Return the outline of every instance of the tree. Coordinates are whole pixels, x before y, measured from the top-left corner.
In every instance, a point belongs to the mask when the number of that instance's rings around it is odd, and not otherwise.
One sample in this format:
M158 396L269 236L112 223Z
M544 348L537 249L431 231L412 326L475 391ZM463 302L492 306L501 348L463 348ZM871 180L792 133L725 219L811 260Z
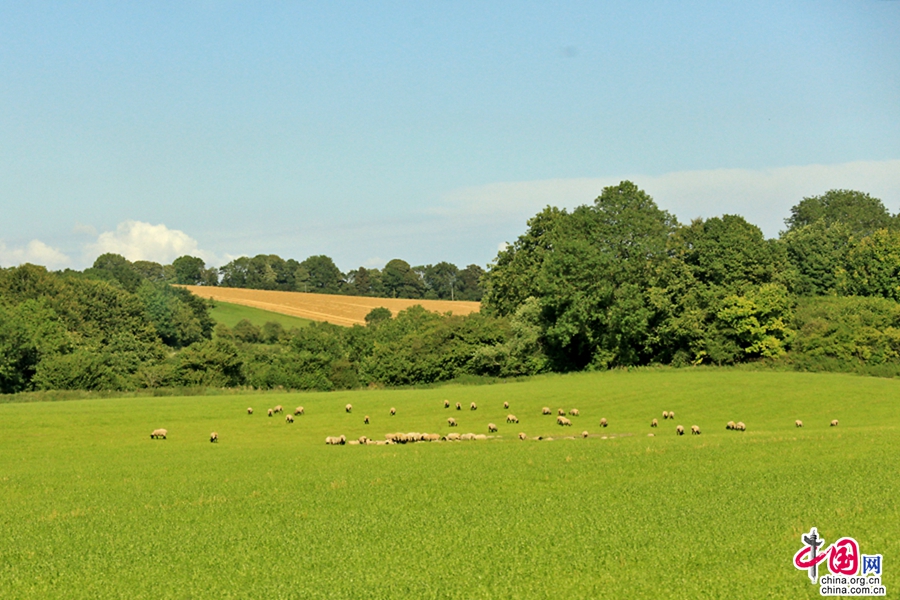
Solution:
M482 282L486 273L479 265L471 264L459 272L456 279L457 290L455 300L477 301L481 301L483 296L483 289Z
M427 293L435 299L440 299L455 300L458 289L458 278L459 270L454 264L447 262L441 262L434 265L428 265L421 268L422 278L425 287L428 291Z
M424 287L421 280L416 272L410 267L409 263L400 259L393 259L386 264L382 272L382 282L386 293L388 297L399 298L421 298Z
M341 288L343 284L343 276L331 258L325 255L316 255L308 258L299 264L309 273L309 279L308 284L310 292L336 294L341 292Z
M867 193L850 190L831 190L822 195L805 198L791 209L791 217L785 219L789 232L822 220L827 226L839 222L845 224L853 235L869 235L878 229L895 227L896 223L889 213L880 199L874 198Z
M114 253L106 253L98 257L93 264L92 268L85 270L85 275L103 280L116 282L129 292L134 292L142 282L142 276L135 270L130 262L122 256Z
M198 285L204 282L205 276L205 262L199 258L186 255L175 259L172 264L175 270L176 279L176 283L184 285Z

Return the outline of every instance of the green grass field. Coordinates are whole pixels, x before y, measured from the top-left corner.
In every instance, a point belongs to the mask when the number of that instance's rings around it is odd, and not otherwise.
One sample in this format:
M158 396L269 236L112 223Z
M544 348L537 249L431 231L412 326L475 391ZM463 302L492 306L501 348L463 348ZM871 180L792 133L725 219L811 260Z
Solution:
M245 306L223 302L217 300L208 314L218 323L222 323L232 329L241 319L246 319L258 327L262 327L267 322L273 322L281 324L285 329L300 328L309 325L312 321L305 319Z
M864 553L883 553L888 596L899 593L895 558L900 556L898 441L900 381L855 376L700 369L572 374L495 385L326 393L112 399L0 404L0 598L815 598L819 589L790 563L803 533L816 526L829 544L842 536L855 537ZM452 431L486 433L489 420L499 425L498 437L485 441L376 446L324 446L325 435L382 437L392 431L448 432L448 415L461 423ZM539 412L544 405L581 411L565 431ZM292 426L264 411L276 404L307 409ZM479 404L478 411L443 409L443 400ZM676 437L674 428L699 424L703 435ZM159 426L169 429L168 440L151 441L148 433ZM552 441L518 441L519 432L557 438ZM727 420L745 421L747 432L725 431ZM662 410L675 410L675 422L661 420ZM519 425L504 423L508 411L520 417ZM587 430L589 439L560 439ZM207 441L212 430L219 432L219 444ZM661 419L657 431L648 426L653 417Z

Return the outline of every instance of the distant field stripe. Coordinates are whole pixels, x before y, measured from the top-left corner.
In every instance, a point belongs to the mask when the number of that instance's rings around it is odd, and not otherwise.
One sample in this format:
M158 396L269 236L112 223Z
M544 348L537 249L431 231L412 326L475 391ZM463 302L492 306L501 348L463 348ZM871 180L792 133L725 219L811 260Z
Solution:
M420 305L430 311L443 313L450 312L461 315L480 311L479 302L380 298L246 289L203 286L183 286L198 296L219 301L251 307L287 315L346 326L365 323L365 317L372 309L380 307L388 308L395 315L400 311L415 305Z
M231 328L244 319L249 321L254 325L261 327L269 322L278 323L287 329L304 327L310 324L312 320L254 307L219 301L215 301L215 305L210 311L210 315L217 323L221 323Z

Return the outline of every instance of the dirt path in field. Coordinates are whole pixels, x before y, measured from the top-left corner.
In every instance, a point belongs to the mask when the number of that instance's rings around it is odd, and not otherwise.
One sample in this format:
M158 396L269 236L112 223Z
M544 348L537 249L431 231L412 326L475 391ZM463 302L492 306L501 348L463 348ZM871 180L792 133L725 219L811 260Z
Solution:
M462 301L421 300L382 298L261 290L207 286L182 286L201 297L270 311L317 321L326 321L338 325L351 326L355 324L365 325L364 317L374 308L381 307L388 308L395 316L399 311L414 305L422 305L426 310L443 313L450 312L461 316L480 310L480 302Z

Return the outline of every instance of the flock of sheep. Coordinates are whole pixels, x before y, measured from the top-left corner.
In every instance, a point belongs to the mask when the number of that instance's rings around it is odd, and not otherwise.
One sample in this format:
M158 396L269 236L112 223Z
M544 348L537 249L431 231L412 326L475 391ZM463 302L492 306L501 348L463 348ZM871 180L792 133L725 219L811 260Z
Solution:
M492 436L470 433L463 434L449 433L445 435L412 432L410 433L390 433L385 435L385 440L373 440L365 436L348 441L345 436L328 436L325 441L327 445L381 445L419 442L485 440ZM568 413L560 407L557 412L556 424L569 428L573 423L566 415L577 417L581 415L577 408L570 409ZM298 406L293 413L285 416L286 423L290 424L294 423L294 417L306 414L303 406ZM742 422L727 421L726 430L746 431L746 425ZM150 434L151 439L167 439L168 430L160 428L155 430ZM267 415L270 417L285 412L281 404L267 410ZM663 411L663 420L674 420L675 415L674 411ZM507 414L506 422L519 424L519 419L513 414ZM499 427L490 421L487 425L488 433L496 433ZM701 431L699 425L691 425L691 435L700 435ZM676 436L684 435L685 429L680 424L675 427ZM447 420L449 428L458 426L456 419L450 416ZM552 415L551 408L544 406L540 413L545 416ZM218 443L218 433L213 431L210 435L210 442ZM604 429L609 425L606 417L600 419L599 425ZM657 428L660 424L655 417L650 424L650 428ZM352 413L352 405L348 403L345 407L345 413ZM520 432L517 437L521 440L529 439L525 433ZM370 418L367 414L362 421L365 425L370 425ZM471 411L477 410L476 402L472 402L469 407ZM802 420L795 420L795 427L803 427ZM390 407L390 416L396 416L396 408ZM587 438L590 434L586 430L581 433L581 438ZM450 400L444 400L444 408L450 408ZM253 407L247 407L247 415L253 415ZM833 427L839 425L836 418L829 423ZM509 410L509 402L503 402L504 410ZM458 401L455 405L456 410L461 410L462 406ZM537 437L538 441L545 438ZM647 435L653 437L653 432Z

